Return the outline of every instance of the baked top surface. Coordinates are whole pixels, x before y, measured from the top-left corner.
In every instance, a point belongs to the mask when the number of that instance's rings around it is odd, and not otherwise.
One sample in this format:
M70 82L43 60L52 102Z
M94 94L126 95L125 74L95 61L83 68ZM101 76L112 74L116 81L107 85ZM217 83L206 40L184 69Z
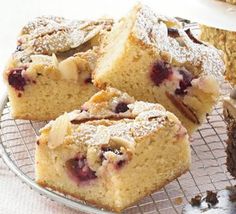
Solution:
M223 73L225 68L223 58L223 53L215 48L198 40L192 33L190 29L186 29L182 28L180 23L175 19L169 18L155 13L147 6L140 5L136 7L136 16L134 22L134 26L132 30L132 34L136 37L143 43L149 45L153 47L160 52L166 52L170 54L174 59L180 63L184 63L189 62L194 66L200 66L203 73L204 72L210 74L210 73L221 74Z
M183 135L187 135L185 128L184 129L178 119L171 113L165 110L161 105L140 101L136 101L128 95L112 88L109 88L105 91L103 90L94 95L89 101L82 106L82 110L76 110L70 113L66 113L58 118L54 121L52 121L41 130L42 134L48 135L49 147L55 148L64 142L62 141L68 137L74 142L79 144L96 145L108 143L110 138L117 137L134 144L136 140L144 138L156 132L164 126L168 126L172 127L176 126ZM50 143L50 133L52 129L55 129L57 133L65 131L60 142L52 140ZM121 103L126 105L121 111L117 112L117 108ZM68 128L70 129L69 134L65 134ZM176 128L172 130L176 133Z
M17 40L17 46L16 50L13 54L9 64L14 67L18 67L28 65L33 62L35 58L45 58L45 60L41 60L40 64L43 62L50 65L50 57L55 55L59 61L63 60L75 54L82 54L89 50L93 50L94 47L98 46L100 41L100 37L106 32L110 30L113 24L113 20L104 18L105 19L91 20L72 20L66 19L62 17L50 16L42 16L35 19L27 24L23 27ZM90 41L94 39L94 45Z

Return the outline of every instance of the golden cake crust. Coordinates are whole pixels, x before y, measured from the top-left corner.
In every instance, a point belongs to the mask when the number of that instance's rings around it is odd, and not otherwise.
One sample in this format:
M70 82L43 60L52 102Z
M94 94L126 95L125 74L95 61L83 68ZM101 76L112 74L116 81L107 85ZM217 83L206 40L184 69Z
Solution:
M224 70L223 53L213 47L202 44L194 42L191 37L192 35L185 30L180 27L181 25L177 20L173 19L154 13L149 7L141 5L137 5L135 9L136 17L131 32L130 38L140 44L145 48L151 47L154 48L154 51L163 52L169 54L169 58L173 58L176 62L181 64L190 63L194 66L200 67L202 72L209 74L213 72L221 74ZM167 27L172 28L174 27L179 35L181 41L177 40L167 33Z
M73 196L73 197L83 201L86 203L90 203L90 204L94 205L99 208L104 209L104 208L111 211L119 212L119 213L126 208L127 208L130 206L134 205L140 200L143 198L148 196L157 191L161 187L157 187L151 191L146 192L144 196L140 196L137 200L130 204L128 206L121 209L120 208L110 207L106 205L95 202L97 201L91 200L84 200L86 199L75 194L71 194L70 192L64 191L64 190L54 186L50 185L49 186L46 182L38 181L37 182L38 184L43 187L49 188L56 191L60 192L66 195L70 195ZM167 184L189 171L188 169L180 173L174 178L163 183L163 186L167 185Z

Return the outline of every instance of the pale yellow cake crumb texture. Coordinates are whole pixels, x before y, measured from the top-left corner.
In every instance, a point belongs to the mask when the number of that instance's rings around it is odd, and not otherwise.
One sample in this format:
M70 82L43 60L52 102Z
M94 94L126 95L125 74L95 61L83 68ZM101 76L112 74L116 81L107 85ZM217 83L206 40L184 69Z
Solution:
M219 85L211 72L220 73L224 71L224 65L222 53L213 47L209 47L204 44L199 44L192 41L185 31L179 28L177 20L171 21L168 18L157 15L146 6L138 5L130 12L128 16L122 19L114 26L112 30L107 36L100 51L102 56L99 59L93 76L95 85L101 88L112 86L128 93L137 99L152 102L157 102L161 104L168 110L174 113L181 121L190 134L205 120L205 115L211 111L219 96ZM191 87L187 87L185 96L177 96L174 92L179 86L179 80L166 81L158 86L154 84L150 77L150 73L153 65L160 60L168 63L174 70L183 69L193 74L194 78L191 82ZM178 38L173 38L173 36L169 36L167 32L170 29L179 34ZM176 79L180 77L176 71Z
M59 123L72 115L77 114L79 119L83 111L72 112L67 115L63 115L55 121L50 122L46 127L41 130L41 134L38 140L35 157L36 163L36 180L40 185L48 187L70 195L96 205L100 207L119 212L151 193L160 189L165 185L184 173L189 169L191 160L190 153L190 147L186 130L172 113L168 112L161 105L129 100L130 101L127 117L114 120L110 119L104 119L90 120L86 122L79 121L79 125L71 122L62 123L69 128L64 136L63 143L53 147L49 147L50 133L54 125L58 126ZM89 168L95 172L96 178L85 182L75 182L68 174L65 162L78 156L78 154L83 154L86 159ZM117 168L116 165L118 160L124 160L123 167ZM111 100L124 99L116 93ZM108 151L104 152L103 147L111 149ZM87 109L86 113L90 114L90 110ZM103 108L109 108L106 104ZM113 151L121 151L122 153L115 152Z
M78 108L94 94L99 90L91 83L91 74L94 69L98 57L97 50L106 32L110 30L113 22L111 19L100 19L96 21L85 20L69 20L59 17L39 17L34 20L23 27L17 41L17 49L12 55L3 74L8 90L8 94L11 106L11 113L14 118L34 120L47 120L54 119L60 115L67 111L71 111Z
M66 80L60 76L62 76L58 69L53 66L43 65L38 64L32 66L32 70L30 66L27 73L30 75L37 75L31 78L34 79L35 83L28 84L24 87L24 91L17 91L12 87L8 84L8 92L9 98L11 105L11 113L14 118L22 119L39 120L49 120L55 118L66 111L71 111L79 107L86 101L95 93L99 90L90 83L85 83L85 79L90 78L90 74L87 70L80 71L79 75L78 80Z
M224 74L226 78L232 85L236 85L236 32L233 32L225 30L215 28L203 25L201 25L201 39L207 42L224 51L225 55L226 66L226 70Z

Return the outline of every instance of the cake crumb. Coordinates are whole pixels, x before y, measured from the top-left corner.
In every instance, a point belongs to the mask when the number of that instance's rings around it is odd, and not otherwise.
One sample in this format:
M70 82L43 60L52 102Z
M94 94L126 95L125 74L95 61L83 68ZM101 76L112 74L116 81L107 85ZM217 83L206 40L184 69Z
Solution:
M195 197L191 199L191 205L194 206L200 206L201 205L201 201L202 197L200 195L196 195Z
M217 197L217 193L216 193L212 191L207 191L206 202L212 204L210 205L214 205L218 203L219 202Z

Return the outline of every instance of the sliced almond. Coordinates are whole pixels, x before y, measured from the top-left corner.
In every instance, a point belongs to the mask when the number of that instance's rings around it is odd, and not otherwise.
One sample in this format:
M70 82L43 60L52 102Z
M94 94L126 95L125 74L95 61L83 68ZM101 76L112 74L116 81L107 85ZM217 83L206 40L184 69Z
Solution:
M112 136L111 139L110 145L113 147L119 146L117 147L123 147L132 151L134 151L134 146L135 142L133 138L129 137L129 139L122 137L116 136Z
M58 64L58 60L55 54L53 52L52 57L52 63L54 67L58 68L59 62Z
M78 119L76 118L80 116L82 111L80 110L75 110L69 113L68 114L69 120L72 121L76 119Z
M104 126L99 126L98 125L97 130L94 137L94 143L96 144L100 144L105 145L103 144L108 144L110 140L110 133L106 127Z
M155 118L160 118L166 116L166 112L162 111L160 111L155 109L153 110L145 111L140 113L136 118L136 120L147 120Z
M49 133L48 142L48 146L50 149L54 149L63 144L64 140L65 137L71 124L69 120L68 114L66 113L64 113L64 114L57 118L53 123L51 129Z
M100 166L101 166L101 162L100 155L98 148L92 147L93 146L89 147L88 146L87 155L87 160L89 168L90 168L95 171L97 171Z
M74 57L70 57L64 60L59 63L58 67L61 73L63 78L67 80L72 80L77 81L78 79L78 69L76 63L74 59Z
M128 105L128 106L131 110L134 115L137 115L143 112L148 111L155 109L156 110L161 111L166 110L161 105L157 104L151 103L140 101L136 101L135 103L131 104Z
M215 94L219 95L219 91L220 91L218 82L217 81L213 76L209 75L205 76L203 76L197 79L195 79L192 81L192 85L198 88L206 93Z
M39 64L49 64L53 61L52 60L51 56L36 54L38 55L34 54L36 55L31 55L30 57L32 61L32 63Z
M176 108L187 118L191 121L196 124L200 124L200 123L197 117L193 111L185 104L183 102L180 98L171 94L167 92L166 91L166 95Z

